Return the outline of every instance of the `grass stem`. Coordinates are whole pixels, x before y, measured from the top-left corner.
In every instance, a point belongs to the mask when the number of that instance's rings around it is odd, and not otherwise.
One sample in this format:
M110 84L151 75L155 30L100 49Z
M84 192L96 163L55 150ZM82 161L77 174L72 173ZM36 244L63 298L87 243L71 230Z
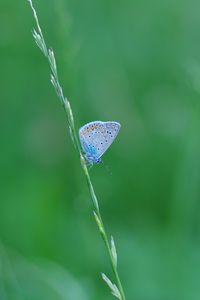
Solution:
M102 219L100 212L98 201L93 187L89 173L87 163L81 148L75 125L73 114L70 103L64 95L63 90L58 77L57 66L55 56L53 50L48 48L45 41L39 22L38 16L31 0L28 0L33 13L34 18L36 23L36 29L33 30L33 36L36 43L44 55L47 59L50 67L51 77L51 82L60 101L66 113L70 134L72 140L76 150L79 155L82 168L85 175L94 208L94 216L99 230L108 252L109 257L116 282L116 285L111 282L105 274L101 274L104 280L110 288L113 295L120 300L125 300L125 296L121 282L119 276L117 268L117 255L113 237L110 244Z

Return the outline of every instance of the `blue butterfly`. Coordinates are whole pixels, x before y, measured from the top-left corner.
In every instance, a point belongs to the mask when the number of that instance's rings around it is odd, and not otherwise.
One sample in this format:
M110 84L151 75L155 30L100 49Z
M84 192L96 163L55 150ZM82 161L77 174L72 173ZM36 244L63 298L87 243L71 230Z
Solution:
M79 129L79 135L82 148L85 153L86 160L87 160L89 164L99 163L102 162L101 157L104 153L114 141L119 131L121 126L120 123L112 121L105 122L99 121L95 121L88 123Z

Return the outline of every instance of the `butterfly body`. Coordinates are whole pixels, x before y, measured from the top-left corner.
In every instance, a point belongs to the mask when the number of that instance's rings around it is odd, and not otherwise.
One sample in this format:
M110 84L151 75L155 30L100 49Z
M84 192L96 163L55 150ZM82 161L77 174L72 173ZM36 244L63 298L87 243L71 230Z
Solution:
M89 164L97 164L101 162L101 157L104 153L109 147L115 139L119 131L121 126L118 122L110 121L106 122L98 121L95 121L88 123L79 129L79 134L81 145L85 154L85 156Z

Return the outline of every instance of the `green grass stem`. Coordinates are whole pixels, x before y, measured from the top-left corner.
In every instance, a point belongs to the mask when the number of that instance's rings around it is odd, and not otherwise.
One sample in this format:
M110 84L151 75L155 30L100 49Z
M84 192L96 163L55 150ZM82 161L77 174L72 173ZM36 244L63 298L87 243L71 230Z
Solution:
M83 154L77 133L75 125L73 114L70 103L64 95L63 90L58 77L57 66L55 56L53 50L48 48L45 41L39 22L38 16L31 0L28 0L33 13L34 18L36 23L36 29L33 30L33 36L36 43L44 55L48 60L51 72L51 82L59 99L65 110L71 138L76 150L79 155L82 168L85 175L93 205L94 209L94 216L99 230L106 247L108 253L112 268L115 277L116 285L112 283L105 274L102 274L102 277L109 287L113 295L120 300L126 300L125 296L118 272L117 267L117 254L115 246L114 240L111 236L111 242L109 242L108 236L105 229L100 212L98 201L93 187L88 169L87 163Z

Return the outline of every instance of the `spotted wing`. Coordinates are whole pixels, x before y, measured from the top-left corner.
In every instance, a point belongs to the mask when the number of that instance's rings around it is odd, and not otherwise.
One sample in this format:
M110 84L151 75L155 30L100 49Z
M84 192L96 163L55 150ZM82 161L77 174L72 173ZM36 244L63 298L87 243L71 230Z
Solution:
M93 122L87 123L87 124L80 128L79 133L80 139L83 149L87 154L89 148L90 149L94 149L96 159L100 158L109 147L115 139L120 129L121 125L117 122L110 121L110 122L95 121Z

